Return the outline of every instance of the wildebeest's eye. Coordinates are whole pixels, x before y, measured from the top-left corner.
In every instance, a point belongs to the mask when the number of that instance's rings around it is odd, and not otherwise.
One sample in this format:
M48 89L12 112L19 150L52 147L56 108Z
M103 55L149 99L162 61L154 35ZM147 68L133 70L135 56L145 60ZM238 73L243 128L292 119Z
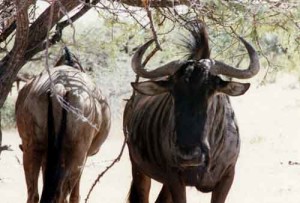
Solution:
M216 75L214 79L215 83L214 81L215 87L216 88L221 88L225 86L226 86L226 82L222 80L222 79L217 76Z

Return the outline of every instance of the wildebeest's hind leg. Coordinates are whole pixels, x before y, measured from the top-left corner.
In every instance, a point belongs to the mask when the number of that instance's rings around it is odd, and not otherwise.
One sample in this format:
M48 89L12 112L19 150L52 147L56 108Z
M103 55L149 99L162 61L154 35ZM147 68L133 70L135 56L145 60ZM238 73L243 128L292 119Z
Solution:
M167 185L164 184L155 203L173 203L170 191Z
M213 191L212 194L211 203L224 203L230 189L233 181L235 172L235 168L233 167L229 169L227 175L224 176L219 182L216 187Z
M62 192L61 201L66 200L69 195L70 195L69 200L70 203L79 203L80 201L79 189L80 185L80 180L81 176L86 160L86 152L87 150L85 146L72 144L73 148L64 151L64 156L65 158L63 162L65 167L65 170L69 172L64 176L62 186Z
M24 148L23 155L23 165L25 173L26 182L27 186L27 192L28 194L27 203L38 203L39 201L38 186L38 179L41 165L42 155L43 155L41 151L36 150L31 146Z
M131 187L129 193L128 202L131 203L148 203L149 201L149 195L151 184L151 179L147 176L139 171L138 170L135 166L132 165L132 180Z

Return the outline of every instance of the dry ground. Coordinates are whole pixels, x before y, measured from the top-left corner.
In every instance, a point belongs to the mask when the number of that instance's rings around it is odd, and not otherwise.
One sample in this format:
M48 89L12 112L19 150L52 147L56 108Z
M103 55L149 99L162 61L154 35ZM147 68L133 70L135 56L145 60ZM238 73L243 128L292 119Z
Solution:
M228 203L300 203L300 197L300 149L300 93L299 84L295 83L287 85L284 83L280 83L258 88L253 87L247 94L241 97L232 98L232 102L235 108L240 127L242 144L241 151L237 166L235 180L227 200ZM0 166L0 203L14 203L25 202L26 198L26 192L25 181L22 166L22 154L18 147L20 140L15 129L8 131L4 131L4 144L11 144L13 152L5 152L1 155ZM115 165L101 180L97 185L90 198L89 202L116 203L125 202L131 179L130 165L127 148L120 162ZM81 186L81 195L83 203L89 189L97 176L118 154L123 141L123 137L120 120L114 120L110 137L104 144L102 149L99 154L89 159L84 170ZM189 203L208 203L210 194L205 194L198 192L192 188L187 188L188 200ZM152 203L161 185L155 182L152 186L153 189L151 198Z

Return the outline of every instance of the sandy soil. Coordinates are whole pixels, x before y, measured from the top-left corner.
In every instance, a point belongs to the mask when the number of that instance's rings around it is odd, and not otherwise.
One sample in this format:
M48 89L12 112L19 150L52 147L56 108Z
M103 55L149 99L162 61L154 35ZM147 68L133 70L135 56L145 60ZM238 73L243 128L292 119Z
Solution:
M240 156L237 165L235 180L227 200L228 203L300 203L300 197L300 92L299 85L290 85L280 84L270 85L258 88L253 87L247 94L241 97L232 98L232 102L235 108L240 127L242 144ZM8 144L12 146L13 151L9 152L3 152L0 161L0 203L17 203L26 201L26 189L24 175L22 165L22 154L18 147L20 141L17 131L15 129L8 131L4 131L3 143ZM96 202L113 203L125 202L130 184L131 176L131 168L127 148L121 160L104 176L96 186L89 200L92 203ZM118 154L123 141L123 137L120 120L114 120L110 136L103 146L100 152L96 156L89 158L85 168L81 184L81 198L83 203L89 189L99 173L106 168ZM188 203L209 203L210 194L201 193L192 188L187 188ZM153 202L161 186L160 184L153 181L150 202Z

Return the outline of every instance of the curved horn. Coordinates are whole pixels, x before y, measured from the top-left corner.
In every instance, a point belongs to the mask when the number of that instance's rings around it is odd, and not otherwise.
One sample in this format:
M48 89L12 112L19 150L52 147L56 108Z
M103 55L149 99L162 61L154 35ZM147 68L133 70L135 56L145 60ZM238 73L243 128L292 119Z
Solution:
M236 68L228 65L222 62L216 61L215 60L215 64L211 67L210 72L215 75L221 74L224 75L235 78L242 79L246 79L250 78L254 76L259 72L260 66L259 62L259 58L256 51L255 50L250 44L241 37L239 37L240 39L243 43L247 50L248 54L250 58L250 64L248 68L249 69L241 70Z
M144 66L143 68L142 62L142 58L146 50L154 41L154 39L148 41L137 50L132 59L132 68L135 73L139 76L146 78L155 78L162 77L167 75L171 75L177 71L181 66L183 63L182 61L178 60L173 61L159 67L154 70L150 71L147 71Z

